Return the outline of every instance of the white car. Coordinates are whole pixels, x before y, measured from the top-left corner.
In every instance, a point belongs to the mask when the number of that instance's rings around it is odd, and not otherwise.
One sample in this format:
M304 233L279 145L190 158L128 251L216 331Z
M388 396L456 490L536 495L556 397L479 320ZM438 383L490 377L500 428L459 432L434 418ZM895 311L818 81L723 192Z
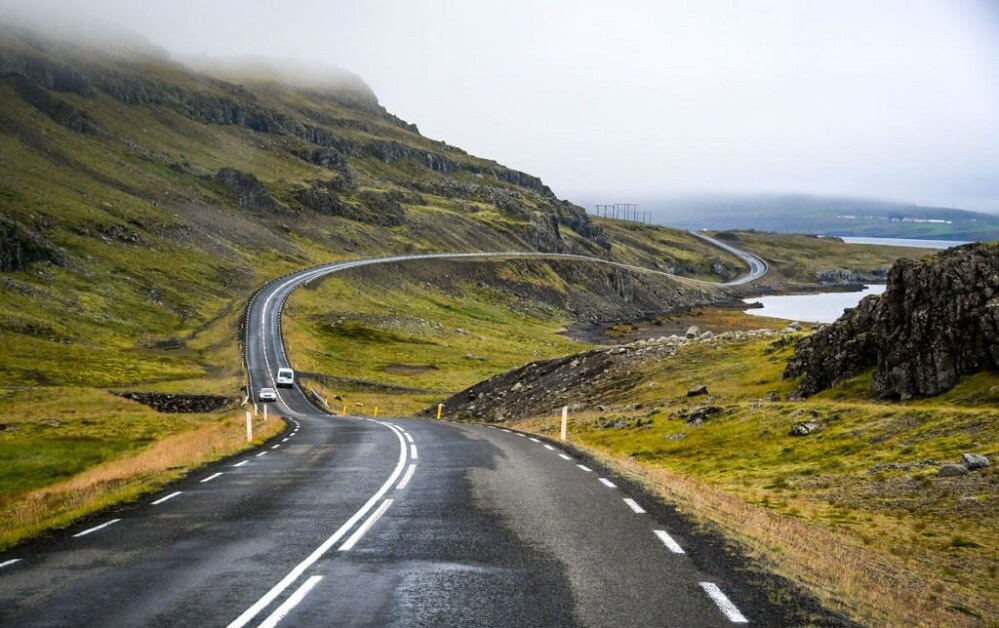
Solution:
M260 402L277 401L277 393L275 389L268 387L264 387L259 390L258 395L258 399Z
M282 387L291 388L294 384L294 371L290 368L279 368L276 377L276 383L277 387Z

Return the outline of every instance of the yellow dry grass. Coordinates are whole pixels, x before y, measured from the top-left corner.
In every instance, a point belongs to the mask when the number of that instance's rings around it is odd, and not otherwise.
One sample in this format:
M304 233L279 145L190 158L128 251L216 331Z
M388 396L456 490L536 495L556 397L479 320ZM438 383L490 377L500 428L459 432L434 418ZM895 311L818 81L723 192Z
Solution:
M577 446L621 474L634 479L696 519L716 526L726 535L748 548L750 554L775 572L803 585L828 606L871 625L886 626L983 626L982 620L961 612L960 596L953 594L946 583L929 581L921 577L901 559L857 544L854 540L819 522L795 518L746 502L703 481L644 463L606 454L598 449Z
M83 516L113 505L132 501L144 494L151 492L203 465L264 442L283 428L284 423L273 415L265 422L261 414L254 422L254 442L246 441L245 420L241 414L198 429L174 435L159 441L135 455L101 464L60 483L6 498L0 504L0 551L45 530L62 527Z

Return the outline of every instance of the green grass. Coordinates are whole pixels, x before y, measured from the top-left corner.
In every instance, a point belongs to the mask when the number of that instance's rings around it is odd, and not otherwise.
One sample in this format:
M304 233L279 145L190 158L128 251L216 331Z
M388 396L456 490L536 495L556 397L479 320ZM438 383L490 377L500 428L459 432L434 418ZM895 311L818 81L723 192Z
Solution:
M870 372L804 401L785 401L796 383L779 378L793 346L769 341L684 346L674 357L649 365L606 412L583 411L570 422L570 441L618 460L628 459L705 485L776 514L832 530L887 561L902 560L919 579L949 581L948 593L982 616L993 616L999 602L995 596L996 574L982 577L999 558L999 504L996 500L999 476L995 466L958 480L935 477L938 462L958 461L963 452L976 452L999 461L999 429L994 408L999 406L999 376L987 372L964 378L956 388L939 398L901 403L876 402L869 399ZM606 420L645 418L648 407L658 408L650 428L601 429ZM681 416L700 405L715 405L724 409L698 425L688 424ZM817 421L821 429L803 438L789 435L794 424ZM540 417L521 424L529 430L543 431L557 428L550 417ZM710 396L688 398L685 391L696 385L707 384ZM748 533L746 525L727 521L734 533ZM956 551L960 553L961 571L951 570Z

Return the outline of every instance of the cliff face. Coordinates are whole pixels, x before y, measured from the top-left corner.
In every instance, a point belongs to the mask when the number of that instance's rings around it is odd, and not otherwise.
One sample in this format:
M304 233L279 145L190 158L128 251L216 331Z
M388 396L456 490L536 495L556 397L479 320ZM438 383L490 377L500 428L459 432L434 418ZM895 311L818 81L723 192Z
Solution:
M872 391L878 398L899 399L937 395L952 388L961 376L985 370L999 370L999 243L981 243L954 248L921 260L899 260L889 272L886 292L882 295L868 297L834 323L801 340L783 376L788 377L802 376L799 392L803 397L816 393L845 378L876 366Z

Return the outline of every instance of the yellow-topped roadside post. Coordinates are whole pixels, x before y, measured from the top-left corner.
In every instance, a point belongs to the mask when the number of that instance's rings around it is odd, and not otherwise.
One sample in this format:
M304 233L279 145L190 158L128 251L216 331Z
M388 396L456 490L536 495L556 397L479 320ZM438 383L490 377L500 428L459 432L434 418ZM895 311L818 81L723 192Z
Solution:
M438 405L437 409L436 418L437 420L441 420L444 406L442 403Z

